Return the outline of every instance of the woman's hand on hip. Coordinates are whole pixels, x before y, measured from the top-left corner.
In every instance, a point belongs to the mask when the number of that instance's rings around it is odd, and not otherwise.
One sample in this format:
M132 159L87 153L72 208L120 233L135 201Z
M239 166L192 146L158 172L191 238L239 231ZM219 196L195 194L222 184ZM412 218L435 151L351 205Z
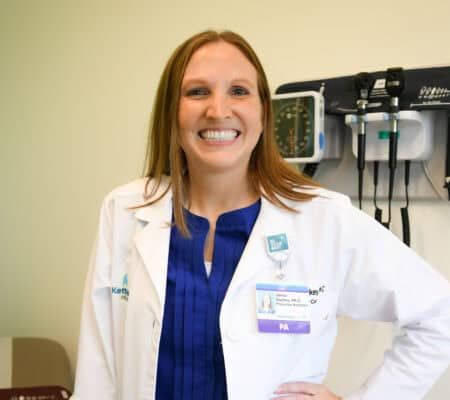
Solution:
M271 400L281 399L279 400L342 400L342 398L333 393L325 386L321 384L310 383L306 382L293 382L291 383L285 383L281 385L276 389L274 393L275 397L274 396Z

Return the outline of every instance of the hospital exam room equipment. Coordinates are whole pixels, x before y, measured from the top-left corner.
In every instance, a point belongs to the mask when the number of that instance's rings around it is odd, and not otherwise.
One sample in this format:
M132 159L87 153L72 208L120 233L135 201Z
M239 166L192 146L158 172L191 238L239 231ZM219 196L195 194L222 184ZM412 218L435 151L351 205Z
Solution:
M448 117L450 113L450 66L415 69L389 68L383 71L365 72L341 77L310 81L286 83L277 88L275 97L315 92L323 96L324 112L323 152L320 159L316 162L314 178L326 187L348 194L363 208L363 200L369 201L373 206L365 204L363 209L389 228L393 213L398 212L390 209L392 201L403 202L400 212L403 226L403 239L406 244L410 244L408 207L410 200L450 200L450 148ZM380 205L383 200L389 202L383 211ZM282 133L276 131L277 137L283 137ZM326 157L336 149L333 157ZM301 168L306 169L302 163Z

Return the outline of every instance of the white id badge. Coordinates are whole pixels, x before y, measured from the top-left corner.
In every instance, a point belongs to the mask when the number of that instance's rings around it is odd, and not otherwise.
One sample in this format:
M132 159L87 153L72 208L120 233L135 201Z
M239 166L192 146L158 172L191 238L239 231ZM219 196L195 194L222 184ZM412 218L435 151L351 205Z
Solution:
M258 328L259 332L274 333L286 333L309 334L311 329L310 318L310 310L309 306L310 302L310 292L308 287L299 285L283 283L256 283L256 307Z

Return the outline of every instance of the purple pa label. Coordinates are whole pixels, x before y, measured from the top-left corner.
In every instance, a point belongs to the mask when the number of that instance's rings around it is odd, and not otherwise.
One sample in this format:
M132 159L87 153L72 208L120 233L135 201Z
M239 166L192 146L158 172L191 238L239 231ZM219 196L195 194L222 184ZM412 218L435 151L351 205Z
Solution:
M311 330L310 321L302 321L274 320L262 319L258 321L258 328L259 332L272 333L282 333L305 334L309 334Z

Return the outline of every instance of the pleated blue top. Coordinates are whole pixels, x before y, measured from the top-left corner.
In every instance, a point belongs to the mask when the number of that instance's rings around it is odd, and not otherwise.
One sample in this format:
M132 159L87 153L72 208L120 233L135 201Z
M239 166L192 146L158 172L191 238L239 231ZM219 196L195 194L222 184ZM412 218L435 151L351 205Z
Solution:
M227 394L224 359L219 326L219 313L226 292L260 210L260 199L252 205L220 215L216 223L211 273L208 278L205 268L203 251L206 237L209 229L209 223L207 219L193 214L186 210L187 223L191 233L191 239L184 238L175 225L171 230L166 295L157 371L156 400L227 400Z

